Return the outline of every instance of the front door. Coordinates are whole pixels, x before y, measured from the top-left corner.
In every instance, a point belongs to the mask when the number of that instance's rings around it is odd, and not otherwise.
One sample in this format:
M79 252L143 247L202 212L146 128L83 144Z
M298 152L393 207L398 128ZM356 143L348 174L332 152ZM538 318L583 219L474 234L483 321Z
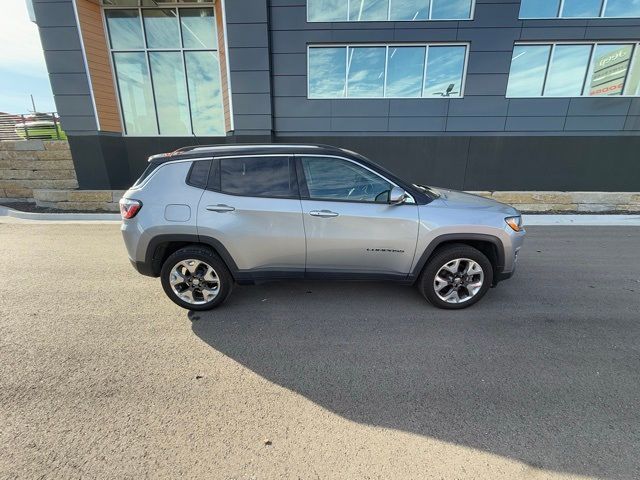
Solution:
M413 260L417 242L419 221L417 204L407 203L395 206L388 203L389 192L395 185L371 170L353 161L341 158L320 156L299 156L298 166L303 175L302 206L307 245L306 272L349 273L396 275L405 275L409 273Z

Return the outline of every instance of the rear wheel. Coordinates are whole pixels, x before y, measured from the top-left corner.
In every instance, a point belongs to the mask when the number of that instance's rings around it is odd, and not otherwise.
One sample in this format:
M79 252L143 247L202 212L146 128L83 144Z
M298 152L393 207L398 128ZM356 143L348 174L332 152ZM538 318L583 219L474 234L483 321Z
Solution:
M164 291L173 302L186 309L199 311L212 309L221 304L228 296L232 289L233 280L224 262L214 253L206 247L192 246L183 248L170 255L164 263L161 272L161 280Z
M493 268L487 257L480 251L470 246L462 244L455 244L441 248L430 260L424 269L419 284L420 290L430 303L437 307L445 309L460 309L468 307L479 301L486 293L493 281Z

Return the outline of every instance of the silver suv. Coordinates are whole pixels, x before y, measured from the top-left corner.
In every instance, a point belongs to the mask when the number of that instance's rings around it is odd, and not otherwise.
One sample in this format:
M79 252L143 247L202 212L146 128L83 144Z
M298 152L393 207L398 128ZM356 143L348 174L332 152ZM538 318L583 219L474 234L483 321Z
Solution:
M152 156L144 173L120 201L123 237L133 266L142 274L160 278L167 296L179 306L193 310L206 310L218 306L227 298L235 284L248 284L275 279L324 278L347 280L390 280L417 285L429 302L440 308L461 309L478 302L492 285L512 276L525 234L519 212L510 206L469 194L407 183L358 154L331 146L266 144L186 147L171 153Z

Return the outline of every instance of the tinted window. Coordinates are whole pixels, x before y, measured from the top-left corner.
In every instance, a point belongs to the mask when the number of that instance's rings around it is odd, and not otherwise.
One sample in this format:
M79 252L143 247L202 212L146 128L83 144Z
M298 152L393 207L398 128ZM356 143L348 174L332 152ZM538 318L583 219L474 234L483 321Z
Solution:
M392 186L391 184L376 174L356 164L342 159L318 157L306 157L301 159L310 199L342 200L375 202L386 203Z
M205 188L207 184L211 160L194 161L189 173L187 180L187 184L196 187L201 188Z
M298 196L295 186L289 159L285 157L244 157L238 158L220 159L221 192L245 196L286 197Z

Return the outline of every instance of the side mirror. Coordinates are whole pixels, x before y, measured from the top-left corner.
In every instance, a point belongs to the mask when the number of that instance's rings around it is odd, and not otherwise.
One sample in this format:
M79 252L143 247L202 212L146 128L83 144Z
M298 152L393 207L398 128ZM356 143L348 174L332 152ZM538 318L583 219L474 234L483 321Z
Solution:
M389 194L389 205L399 205L404 203L408 199L409 195L405 190L400 187L395 186L397 187L393 187Z

